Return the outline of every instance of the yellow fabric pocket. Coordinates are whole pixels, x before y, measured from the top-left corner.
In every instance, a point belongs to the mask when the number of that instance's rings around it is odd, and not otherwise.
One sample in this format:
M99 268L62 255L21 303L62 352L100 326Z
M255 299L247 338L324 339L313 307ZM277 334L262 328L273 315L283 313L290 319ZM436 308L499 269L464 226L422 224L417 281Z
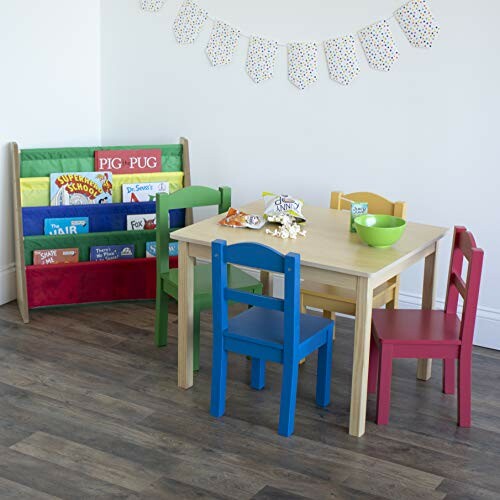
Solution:
M169 192L172 193L182 188L183 184L184 172L157 172L159 173L135 174L127 174L113 175L113 180L112 197L113 203L117 203L122 202L122 185L125 184L146 183L159 182L169 182Z
M182 188L183 184L184 172L157 172L159 173L114 175L113 178L112 199L113 203L118 203L122 202L122 184L128 184L158 182L169 182L169 186L170 194ZM21 178L21 203L22 207L44 206L50 206L50 181L49 177L32 177L28 178Z

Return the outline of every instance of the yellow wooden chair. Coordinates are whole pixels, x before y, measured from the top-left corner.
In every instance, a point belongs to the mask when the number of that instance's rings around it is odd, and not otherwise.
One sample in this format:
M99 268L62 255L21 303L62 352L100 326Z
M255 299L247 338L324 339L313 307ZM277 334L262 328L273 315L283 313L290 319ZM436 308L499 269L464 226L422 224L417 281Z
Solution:
M320 284L305 280L302 284L301 295L301 309L304 314L307 308L316 308L323 311L323 316L330 319L335 319L335 314L340 313L354 316L356 312L356 292L339 287ZM338 210L351 210L351 202L367 202L369 213L376 214L393 215L404 219L406 215L406 202L392 202L377 194L366 192L358 192L347 194L332 191L330 208ZM384 306L395 310L398 306L400 279L398 275L380 286L374 290L373 307L378 308ZM348 231L350 227L346 226L345 230Z

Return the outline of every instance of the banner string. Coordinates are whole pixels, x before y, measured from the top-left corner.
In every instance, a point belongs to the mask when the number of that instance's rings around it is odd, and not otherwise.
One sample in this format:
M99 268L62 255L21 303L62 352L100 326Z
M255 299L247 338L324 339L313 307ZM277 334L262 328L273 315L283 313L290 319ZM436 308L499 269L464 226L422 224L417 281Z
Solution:
M222 19L217 18L210 15L206 16L213 24L217 22L218 21L222 21ZM249 40L253 37L251 36L258 36L256 35L250 35L240 31L240 36ZM379 21L377 22L385 21L383 20L388 21L392 19L395 19L395 14L392 14L392 15L386 18ZM278 47L287 47L289 43L277 42ZM269 40L275 40L270 38L264 37L265 38ZM317 43L324 43L315 41L317 42L312 41L312 42ZM228 23L232 25L234 24L230 23Z

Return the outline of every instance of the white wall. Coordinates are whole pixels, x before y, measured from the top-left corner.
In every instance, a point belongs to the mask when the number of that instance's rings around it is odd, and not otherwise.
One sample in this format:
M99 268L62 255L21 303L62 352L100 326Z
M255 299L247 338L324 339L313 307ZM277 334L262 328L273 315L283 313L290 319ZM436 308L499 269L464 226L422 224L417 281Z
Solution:
M15 298L13 238L12 226L11 167L9 142L15 140L23 147L54 147L68 145L91 145L100 143L100 0L71 1L65 0L24 0L12 2L2 1L0 15L0 58L2 65L0 86L0 305Z
M464 224L471 228L486 251L485 272L479 310L478 344L500 347L500 301L495 288L500 279L500 236L495 227L489 229L488 222L498 210L494 203L500 182L498 129L500 69L497 63L500 41L494 34L500 6L492 1L435 0L432 7L443 28L440 37L432 51L413 50L392 21L402 57L389 75L369 70L361 52L362 74L351 88L343 88L328 79L325 64L321 61L319 83L301 93L286 81L286 53L282 47L275 79L257 87L244 73L246 42L243 38L232 66L211 68L203 50L209 35L208 24L195 46L181 47L174 42L171 26L182 0L169 0L158 15L140 12L137 0L31 1L3 2L0 20L0 56L5 68L0 83L0 178L2 223L0 227L0 303L13 298L10 175L6 143L17 139L23 147L154 142L175 142L182 133L192 140L193 182L206 185L231 184L236 206L260 196L261 189L290 192L304 198L308 203L328 205L329 191L367 189L409 202L409 219L443 225ZM198 0L211 13L245 30L282 40L318 40L351 32L391 13L404 0L308 0L233 2L226 0ZM421 266L404 275L402 305L414 305L420 300ZM442 246L439 297L443 297L449 246L449 239Z
M500 67L497 63L500 41L496 34L500 3L489 0L436 0L431 4L443 30L433 50L416 50L409 45L395 22L391 22L402 56L389 75L370 70L360 51L363 72L351 88L343 88L329 80L323 58L320 66L320 82L301 93L286 81L286 51L282 47L275 79L258 87L245 75L244 66L247 43L243 38L231 66L212 68L203 52L211 26L206 26L195 46L179 47L172 36L172 22L182 1L170 0L158 15L139 12L137 0L102 0L103 142L113 143L171 142L183 134L192 140L193 183L213 185L231 184L237 206L259 197L263 189L285 192L303 197L307 203L328 205L330 191L367 189L409 202L409 219L444 226L463 224L473 230L486 255L477 342L500 348L500 303L497 285L500 279L500 230L488 226L493 214L498 212L496 197L500 186L498 124L500 105ZM281 41L322 39L354 31L390 14L404 0L331 0L289 0L238 2L227 0L198 0L212 15L240 27L243 31L273 37ZM404 275L402 305L413 305L420 300L421 266ZM443 298L450 239L443 244L438 296Z

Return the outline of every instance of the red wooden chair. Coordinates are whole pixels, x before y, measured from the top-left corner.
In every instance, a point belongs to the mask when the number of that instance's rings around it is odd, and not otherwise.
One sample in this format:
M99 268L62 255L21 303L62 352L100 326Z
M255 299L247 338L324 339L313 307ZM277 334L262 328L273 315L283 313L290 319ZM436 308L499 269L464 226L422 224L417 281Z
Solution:
M477 247L473 235L463 227L455 227L445 307L445 311L429 310L373 310L369 373L368 392L376 393L378 377L377 412L376 420L378 425L388 424L389 416L392 369L392 358L443 359L443 393L452 395L455 390L455 360L458 360L458 426L471 427L471 378L472 346L484 252ZM461 320L457 315L458 297L460 293L464 301ZM468 262L468 268L466 282L461 277L464 257Z

